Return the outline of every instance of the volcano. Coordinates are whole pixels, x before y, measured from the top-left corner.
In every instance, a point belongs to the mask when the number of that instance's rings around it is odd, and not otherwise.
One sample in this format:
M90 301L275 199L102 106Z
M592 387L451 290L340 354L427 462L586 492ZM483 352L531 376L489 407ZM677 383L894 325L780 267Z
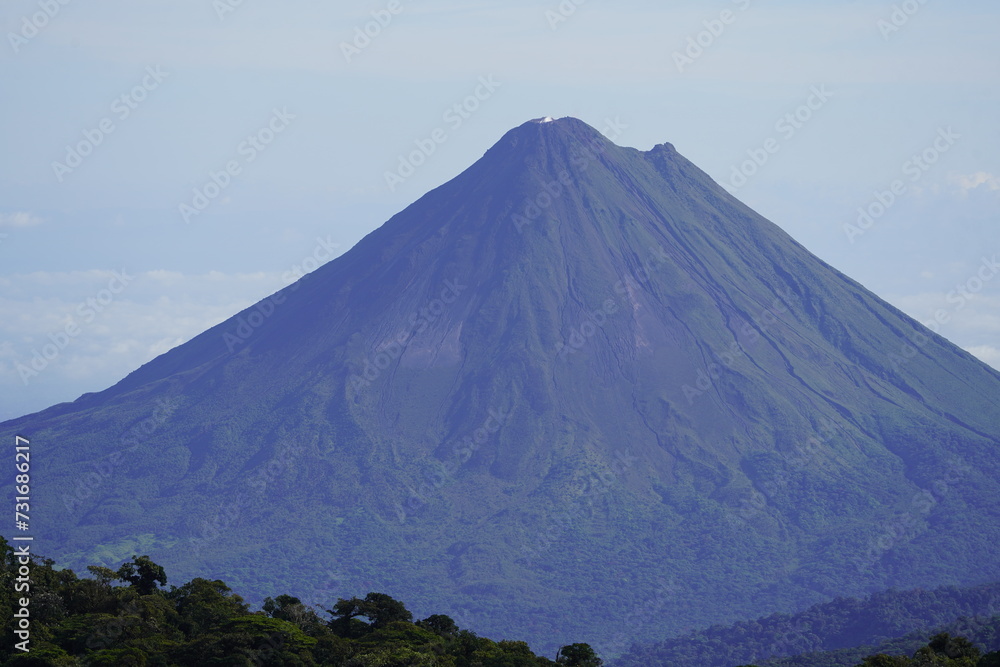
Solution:
M579 119L542 119L514 128L460 176L425 195L345 253L283 290L143 366L109 389L0 425L3 438L31 438L36 550L68 566L118 565L134 553L149 553L175 583L196 576L220 578L252 600L285 592L328 608L337 599L379 590L406 602L415 612L442 613L487 636L526 638L539 650L584 640L611 656L635 641L658 640L685 629L797 609L835 597L897 587L972 584L1000 579L1000 448L1000 374L818 259L774 225L738 201L666 142L646 152L618 146Z

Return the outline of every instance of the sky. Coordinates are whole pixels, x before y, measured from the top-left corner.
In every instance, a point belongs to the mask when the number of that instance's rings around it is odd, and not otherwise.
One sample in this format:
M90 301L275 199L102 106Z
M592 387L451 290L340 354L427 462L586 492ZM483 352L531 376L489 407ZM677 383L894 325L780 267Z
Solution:
M346 251L393 214L466 169L509 129L538 116L575 116L599 129L614 128L617 143L645 150L667 141L752 208L772 220L821 258L986 362L1000 369L1000 85L1000 5L985 0L825 1L740 0L688 1L599 0L497 1L378 0L348 3L311 0L3 0L0 17L0 421L109 387L136 368Z

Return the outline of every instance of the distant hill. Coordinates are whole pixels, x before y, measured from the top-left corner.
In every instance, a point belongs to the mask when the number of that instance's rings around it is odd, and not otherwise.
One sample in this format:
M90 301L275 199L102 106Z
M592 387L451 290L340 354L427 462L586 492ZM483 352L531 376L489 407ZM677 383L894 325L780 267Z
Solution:
M32 440L32 515L37 551L75 568L147 553L182 580L198 576L224 580L256 602L282 592L319 604L376 590L407 601L417 613L445 613L482 635L523 638L545 653L585 635L606 656L692 628L725 623L877 590L1000 581L1000 406L1000 374L908 317L808 252L779 228L747 208L666 143L645 151L617 146L583 122L569 118L515 127L464 173L421 198L344 254L296 283L148 363L105 391L0 425L0 442L22 435ZM11 475L0 479L5 497L13 496Z
M929 631L914 632L900 638L882 643L877 645L808 654L760 663L757 667L855 667L863 662L867 657L881 654L892 656L913 656L919 649L927 644L929 638L942 633L965 638L984 653L991 652L989 667L1000 665L1000 615L987 618L961 619L935 628Z
M853 667L872 654L910 655L926 644L929 637L942 632L966 637L988 651L1000 650L1000 583L967 588L945 587L932 590L885 591L860 599L838 598L792 615L779 614L726 626L717 626L649 645L634 646L613 663L613 667L640 667L649 665L715 667L730 667L752 663L761 667Z

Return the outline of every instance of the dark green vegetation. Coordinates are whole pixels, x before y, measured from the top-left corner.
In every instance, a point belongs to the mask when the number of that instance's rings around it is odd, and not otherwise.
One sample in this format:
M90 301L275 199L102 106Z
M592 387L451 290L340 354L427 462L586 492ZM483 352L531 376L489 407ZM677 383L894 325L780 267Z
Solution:
M966 637L949 635L948 633L940 633L930 638L929 642L912 653L912 657L907 654L894 653L890 654L884 653L871 654L859 661L844 662L830 659L824 654L809 655L790 660L763 664L759 667L791 666L812 667L831 667L843 665L856 667L1000 667L1000 650L985 654ZM1000 616L993 623L993 629L1000 628ZM758 667L757 665L746 665L740 667Z
M484 635L522 637L547 654L584 636L605 656L688 629L801 609L834 597L897 588L969 585L1000 580L1000 477L1000 375L817 259L772 224L737 201L666 143L646 152L615 146L580 121L567 119L515 128L466 172L420 199L346 253L296 284L143 366L110 389L0 425L0 443L21 434L32 439L32 516L44 552L71 567L113 566L137 552L148 553L178 579L223 579L256 604L282 593L323 604L331 591L381 591L407 602L420 617L439 612Z
M555 662L535 655L523 641L495 642L459 628L449 616L435 615L415 622L411 613L398 601L385 594L370 593L363 599L340 599L326 613L302 604L299 599L286 595L266 599L260 611L251 612L249 606L222 581L198 578L166 590L166 572L147 557L134 557L115 571L99 566L87 567L93 577L80 579L72 570L54 570L52 561L36 562L32 568L30 650L26 653L12 648L13 572L18 567L12 549L0 537L0 612L5 640L0 648L0 663L5 667L104 665L111 667L172 666L212 667L321 665L355 667L531 667L540 665L598 667L603 663L586 643L564 646Z
M1000 615L987 619L964 619L945 625L932 632L915 632L900 638L879 645L808 654L760 663L759 667L854 667L869 657L881 655L891 656L897 660L915 655L926 643L929 635L947 634L951 636L964 638L992 653L984 657L983 667L996 667L998 656L995 649L1000 649Z
M963 589L947 587L932 590L886 591L860 599L838 598L792 615L778 614L725 627L717 626L650 645L633 647L614 663L614 667L643 667L647 665L696 665L700 667L723 667L752 662L764 667L852 667L871 654L911 655L924 645L929 635L945 632L966 637L991 650L1000 648L1000 583Z
M867 657L859 667L920 667L938 665L945 667L1000 667L1000 652L993 652L985 655L967 639L963 637L953 637L946 633L941 633L931 638L929 644L915 652L911 658L878 654Z

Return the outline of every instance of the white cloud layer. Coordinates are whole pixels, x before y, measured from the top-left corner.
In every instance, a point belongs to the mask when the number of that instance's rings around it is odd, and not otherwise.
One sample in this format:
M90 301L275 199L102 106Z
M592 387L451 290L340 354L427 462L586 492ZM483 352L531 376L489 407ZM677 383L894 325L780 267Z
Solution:
M981 171L971 174L963 174L953 175L950 180L953 184L957 185L961 192L965 194L982 186L989 191L1000 191L1000 177L988 172Z
M42 219L28 212L22 211L9 213L0 213L0 227L8 227L10 228L35 226L41 223Z
M968 347L966 350L981 360L995 368L1000 370L1000 347L989 345Z
M1000 289L989 289L985 288L967 298L956 290L945 292L934 291L891 298L892 303L912 317L934 329L941 335L1000 371ZM940 324L934 325L935 318L940 319Z
M56 402L71 400L86 392L103 390L148 361L199 334L287 284L280 273L186 275L168 271L152 271L131 275L124 271L95 270L71 272L38 272L0 278L0 375L0 392L7 397L0 409L0 421L42 409ZM37 354L51 357L37 374L27 372Z

